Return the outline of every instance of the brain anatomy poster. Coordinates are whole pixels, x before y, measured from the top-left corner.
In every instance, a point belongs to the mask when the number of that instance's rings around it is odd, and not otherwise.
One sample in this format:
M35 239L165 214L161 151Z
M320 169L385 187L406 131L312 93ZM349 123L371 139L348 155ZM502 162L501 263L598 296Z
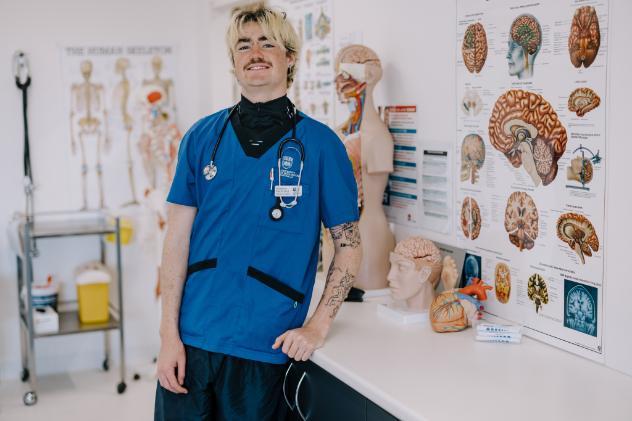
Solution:
M460 0L457 7L457 53L456 214L458 244L476 258L482 278L491 283L495 291L485 304L487 313L524 325L526 334L596 360L602 360L602 342L604 279L604 205L606 153L606 75L608 27L608 0L566 0L553 2Z

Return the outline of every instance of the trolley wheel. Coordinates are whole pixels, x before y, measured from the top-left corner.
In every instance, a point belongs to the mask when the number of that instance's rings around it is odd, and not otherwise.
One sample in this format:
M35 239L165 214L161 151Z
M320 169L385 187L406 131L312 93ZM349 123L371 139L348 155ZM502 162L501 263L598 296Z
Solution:
M141 377L139 373L135 373L133 376L133 380L137 381L140 380Z
M34 391L30 391L25 393L23 397L23 401L26 406L32 406L36 404L37 402L37 396L35 392Z
M28 381L30 377L30 373L28 369L27 368L23 368L22 370L21 377L21 381L24 382Z
M109 371L109 361L108 359L104 359L103 364L102 362L102 367L103 371Z
M126 388L126 383L124 382L120 382L117 386L117 390L118 394L123 394L125 392Z

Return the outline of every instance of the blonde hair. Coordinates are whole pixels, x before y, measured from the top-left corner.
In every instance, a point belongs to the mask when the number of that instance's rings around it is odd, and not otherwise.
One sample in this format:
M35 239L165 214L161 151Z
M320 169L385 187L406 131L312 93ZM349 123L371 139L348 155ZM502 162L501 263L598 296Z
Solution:
M234 58L235 48L239 39L239 34L245 24L251 22L257 23L268 38L281 46L286 50L286 54L294 58L294 64L288 68L287 77L287 87L289 88L294 80L296 74L300 48L300 40L295 30L284 12L274 10L266 6L264 1L234 8L226 36L226 41L231 61L234 65Z

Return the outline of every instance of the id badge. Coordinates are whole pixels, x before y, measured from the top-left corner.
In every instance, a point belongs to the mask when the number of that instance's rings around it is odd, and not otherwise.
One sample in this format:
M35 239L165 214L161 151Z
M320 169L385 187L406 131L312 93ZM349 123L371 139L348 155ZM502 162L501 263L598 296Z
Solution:
M275 186L274 193L274 197L296 197L294 196L301 197L302 195L302 186ZM296 193L298 189L298 194Z

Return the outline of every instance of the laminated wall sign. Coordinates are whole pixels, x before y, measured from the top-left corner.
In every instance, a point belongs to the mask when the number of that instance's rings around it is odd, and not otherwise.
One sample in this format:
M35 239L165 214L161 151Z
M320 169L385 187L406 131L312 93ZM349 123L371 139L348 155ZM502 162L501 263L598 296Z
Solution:
M604 207L607 163L606 138L608 0L567 0L554 2L459 0L457 4L456 89L457 113L456 152L456 202L454 208L457 243L472 255L479 256L482 275L496 289L484 306L487 313L525 326L525 333L570 351L601 361L604 290Z

